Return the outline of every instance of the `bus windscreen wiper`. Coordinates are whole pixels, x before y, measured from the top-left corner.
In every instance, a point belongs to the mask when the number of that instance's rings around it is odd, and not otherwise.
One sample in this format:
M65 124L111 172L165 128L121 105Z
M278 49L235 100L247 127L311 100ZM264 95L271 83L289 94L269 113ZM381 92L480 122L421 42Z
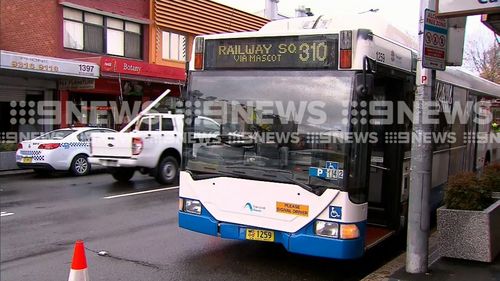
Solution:
M248 137L235 135L229 134L222 134L224 135L219 135L218 137L222 143L232 146L245 146L254 145L255 141L252 139Z
M213 178L222 177L242 178L251 179L256 179L258 180L262 178L256 175L248 174L247 172L238 170L222 170L218 169L210 172L203 172L196 174L192 172L194 171L190 171L191 176L196 180L200 180Z
M281 174L284 173L291 173L289 172L277 169L273 169L257 167L253 166L243 166L245 165L236 166L232 165L234 166L226 166L226 168L239 169L246 169L259 171L264 173L259 175L261 175L265 177L280 178L286 181L296 184L302 188L310 192L315 193L315 189L310 186L290 177L288 177ZM237 170L232 170L235 171ZM240 172L242 171L237 171Z

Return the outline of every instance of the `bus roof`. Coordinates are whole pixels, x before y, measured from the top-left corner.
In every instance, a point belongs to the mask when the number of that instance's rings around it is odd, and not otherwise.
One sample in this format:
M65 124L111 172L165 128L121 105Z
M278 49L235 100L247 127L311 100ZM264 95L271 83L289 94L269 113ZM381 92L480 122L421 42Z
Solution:
M418 49L418 42L407 32L403 31L390 23L385 19L379 15L372 13L367 13L363 14L340 14L293 18L277 20L269 22L258 31L207 35L202 36L208 39L263 37L298 35L325 34L338 33L343 30L349 30L364 29L369 30L375 35L393 42L405 48L409 51L416 53ZM500 98L500 85L479 77L462 69L455 67L447 67L447 71L437 71L437 79L441 81L455 85L497 98Z
M301 30L316 30L316 32L323 30L329 33L333 32L337 33L342 30L367 29L380 36L401 44L412 49L418 49L418 42L408 33L403 31L390 23L384 18L379 15L372 13L364 14L341 14L325 15L287 19L272 21L263 26L259 32L265 33L284 32L297 32Z
M445 82L461 87L472 90L479 93L484 94L491 96L495 98L500 98L500 85L472 74L460 68L456 67L447 67L446 71L437 71L437 80Z
M398 43L411 49L417 49L418 45L417 41L410 36L410 34L404 32L388 22L384 18L374 14L363 14L359 15L345 14L338 14L331 16L326 15L285 19L272 21L263 26L259 31L206 35L202 36L208 39L241 38L282 36L293 35L320 34L326 34L337 33L343 30L365 29L370 30L377 35Z

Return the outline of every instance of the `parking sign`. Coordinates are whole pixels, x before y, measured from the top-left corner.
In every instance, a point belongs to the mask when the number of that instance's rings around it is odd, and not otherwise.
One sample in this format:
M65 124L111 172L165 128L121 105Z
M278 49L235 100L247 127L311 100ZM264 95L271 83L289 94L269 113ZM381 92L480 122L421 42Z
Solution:
M446 66L446 54L447 44L448 24L446 19L442 19L437 17L435 11L427 9L425 12L424 35L423 54L423 67L436 70L445 70Z

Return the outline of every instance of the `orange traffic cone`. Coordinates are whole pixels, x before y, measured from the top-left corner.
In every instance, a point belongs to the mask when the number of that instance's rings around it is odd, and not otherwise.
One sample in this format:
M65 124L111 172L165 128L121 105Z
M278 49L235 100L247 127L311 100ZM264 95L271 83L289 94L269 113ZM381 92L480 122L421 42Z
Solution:
M71 270L69 276L68 281L90 281L88 273L84 245L84 241L78 240L75 244L73 257L71 266Z

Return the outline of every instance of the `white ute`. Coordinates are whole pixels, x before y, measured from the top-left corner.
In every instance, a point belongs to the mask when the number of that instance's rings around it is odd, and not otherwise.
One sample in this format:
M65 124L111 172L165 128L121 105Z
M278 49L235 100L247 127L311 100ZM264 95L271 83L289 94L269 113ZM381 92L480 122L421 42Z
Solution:
M137 169L144 174L148 174L156 178L157 181L163 184L171 184L177 179L181 160L183 123L183 115L178 114L148 113L151 109L155 105L169 93L167 90L144 110L125 127L120 132L114 133L96 133L92 135L91 142L91 157L88 158L91 164L99 164L109 168L111 174L117 181L126 182L132 178ZM130 132L126 132L133 124L136 128Z

